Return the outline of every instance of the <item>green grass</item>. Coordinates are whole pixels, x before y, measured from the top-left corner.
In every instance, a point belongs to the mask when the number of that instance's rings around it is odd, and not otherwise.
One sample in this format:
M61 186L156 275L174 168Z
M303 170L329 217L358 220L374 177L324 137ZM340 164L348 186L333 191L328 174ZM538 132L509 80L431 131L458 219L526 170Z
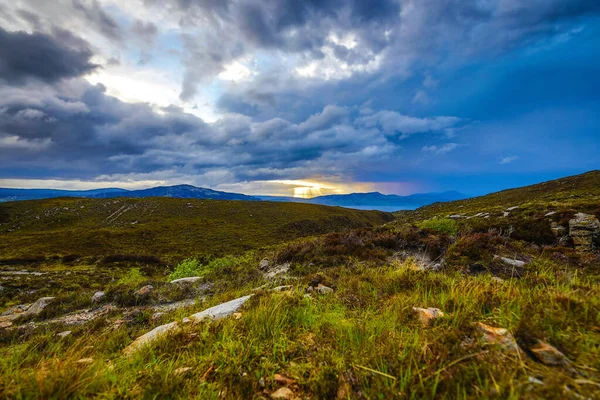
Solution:
M522 279L496 283L488 275L466 276L456 273L436 273L413 270L410 265L339 267L320 271L336 290L332 295L304 298L304 289L311 281L311 276L300 276L291 293L259 292L243 310L241 318L188 326L181 332L164 339L128 360L120 352L134 338L160 323L141 318L115 328L108 321L75 328L71 336L61 340L53 335L65 328L58 326L40 327L25 339L14 334L2 337L0 352L0 390L9 397L38 398L92 397L113 398L177 397L186 398L253 398L270 393L280 386L272 380L275 372L295 379L294 392L313 398L333 398L343 386L351 399L360 393L367 398L564 398L565 385L587 397L596 393L597 387L584 381L598 382L600 363L600 333L595 326L600 314L599 277L564 269L547 260L538 260ZM570 358L577 373L558 367L547 367L535 361L524 352L519 358L476 342L467 345L465 339L478 337L472 324L479 321L508 329L522 342L535 337L553 344ZM411 312L413 306L439 307L448 315L430 328L422 328ZM220 294L198 309L247 293L252 284ZM529 376L543 379L544 385L528 384ZM78 364L77 360L88 357L94 360L91 364ZM191 367L185 375L176 375L175 369ZM166 320L174 320L186 314L176 313ZM265 383L264 389L259 384L261 377Z
M423 229L428 229L438 233L441 233L453 236L457 234L459 229L458 223L454 219L435 217L434 218L423 221L417 224L417 226Z

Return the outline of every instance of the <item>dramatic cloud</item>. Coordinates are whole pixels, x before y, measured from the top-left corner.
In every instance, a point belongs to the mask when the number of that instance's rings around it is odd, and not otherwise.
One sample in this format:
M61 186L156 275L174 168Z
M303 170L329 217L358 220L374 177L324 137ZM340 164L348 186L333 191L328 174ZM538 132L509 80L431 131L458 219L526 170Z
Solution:
M446 0L164 0L59 0L53 1L17 0L0 4L0 179L71 179L79 183L104 182L188 183L242 191L266 189L272 193L304 187L334 192L338 187L371 189L396 187L389 182L426 182L436 189L459 189L449 174L506 173L517 167L529 172L591 169L595 166L600 104L600 54L600 2L589 0Z
M0 80L12 84L20 84L30 78L52 83L61 79L76 77L94 70L97 66L89 61L93 54L86 43L65 31L55 31L55 37L39 33L29 34L22 32L8 32L0 28Z

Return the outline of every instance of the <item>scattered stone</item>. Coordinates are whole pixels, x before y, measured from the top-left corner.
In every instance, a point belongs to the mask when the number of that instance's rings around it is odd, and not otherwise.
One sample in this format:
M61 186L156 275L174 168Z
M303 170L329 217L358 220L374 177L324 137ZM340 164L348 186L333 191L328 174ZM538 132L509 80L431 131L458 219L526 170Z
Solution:
M104 298L105 296L105 292L103 291L99 291L95 293L94 294L91 299L92 304L93 303L97 303L101 302Z
M506 211L504 213L503 211L503 216L501 217L508 217L510 214L510 212Z
M521 208L518 206L514 206L507 208L506 211L511 211Z
M93 358L89 358L83 358L77 361L78 364L90 364L94 362Z
M0 329L7 328L11 327L13 324L13 322L9 321L1 321L0 324Z
M270 265L269 259L268 258L264 258L264 259L260 261L259 265L259 269L264 270L268 269L268 268Z
M232 314L232 317L234 320L238 320L242 318L242 313L238 312Z
M292 391L288 388L284 387L280 388L271 394L271 399L278 400L287 400L292 399L294 395Z
M597 243L600 238L600 221L592 215L581 213L577 213L575 217L569 221L569 234L573 240L577 252L584 253L593 253L596 249Z
M413 307L413 311L415 312L421 323L423 327L427 327L431 325L435 319L442 318L444 317L444 313L440 309L436 308L427 308Z
M73 332L69 331L65 331L61 332L56 334L56 335L62 338L63 338L70 335Z
M491 278L491 281L495 283L501 283L505 282L505 280L499 277L495 276Z
M185 316L182 320L182 323L185 324L191 323L193 321L190 318L186 317Z
M315 291L319 294L323 295L333 293L334 291L333 289L324 285L320 284L318 284L318 285L315 289Z
M312 293L314 291L314 287L313 286L309 286L306 290L307 293Z
M194 276L196 277L188 277L176 279L172 281L168 282L172 284L185 283L192 283L202 279L202 277Z
M558 212L554 211L550 211L552 212L548 212L546 215L545 213L545 217L548 217L556 214Z
M454 215L449 215L449 218L452 219L458 219L465 218L465 216L464 215L456 214L452 214Z
M496 255L493 257L499 259L506 264L511 266L520 268L524 266L526 263L523 261L508 258L504 257L500 257Z
M546 365L553 366L564 366L570 363L569 362L568 358L562 353L554 347L542 341L538 340L536 344L529 349L532 354L541 362Z
M290 263L286 263L275 267L264 275L266 279L270 279L274 278L279 275L282 275L288 272L290 268L291 264Z
M258 382L259 387L264 388L266 385L265 379L262 377L261 377Z
M145 285L134 293L135 296L140 297L147 296L153 291L154 287L151 285Z
M192 367L182 367L175 369L173 372L173 374L177 376L185 374L193 369Z
M80 325L88 322L97 318L105 315L112 311L117 309L117 307L113 305L108 304L94 309L85 309L50 320L49 323L61 323L67 325Z
M207 319L217 320L227 317L235 312L247 301L253 296L251 294L210 308L198 313L194 314L189 317L190 322L195 322ZM170 323L159 326L139 337L127 347L122 352L129 356L141 348L146 346L158 339L180 329L181 327L179 321L175 321Z
M482 334L481 339L484 343L498 346L502 349L511 352L518 352L519 350L518 346L513 336L507 329L503 328L492 327L479 322L475 324L477 328Z
M283 375L276 373L273 378L276 383L283 385L291 385L296 383L296 381Z

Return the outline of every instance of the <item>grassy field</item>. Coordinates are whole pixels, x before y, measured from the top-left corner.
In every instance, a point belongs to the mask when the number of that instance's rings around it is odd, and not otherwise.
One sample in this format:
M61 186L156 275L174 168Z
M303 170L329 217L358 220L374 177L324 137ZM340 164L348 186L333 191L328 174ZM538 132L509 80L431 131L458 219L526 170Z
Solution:
M299 237L315 235L343 229L379 225L392 219L390 214L374 211L360 211L342 208L293 203L226 201L163 198L127 199L85 199L59 198L54 199L4 203L0 204L0 262L12 259L28 259L32 261L50 259L128 255L154 256L166 262L176 261L194 255L200 256L234 254L259 247L272 245Z
M0 396L7 398L128 398L269 399L285 387L289 399L600 399L600 254L577 254L570 243L553 235L550 224L564 224L576 212L597 210L596 188L588 177L568 179L557 197L544 197L549 191L528 192L527 199L457 202L423 208L389 223L385 214L355 214L361 218L352 228L322 234L312 231L276 242L260 243L250 251L236 246L236 251L217 259L199 257L180 268L126 261L83 263L78 259L46 262L35 270L46 274L3 278L0 283L6 286L0 295L5 308L46 296L57 297L40 314L0 330ZM211 322L185 323L185 317L228 300L251 294L255 295L233 317ZM127 357L122 351L141 335L171 321L179 321L182 328ZM505 329L515 339L512 350L489 342L477 328L477 323ZM563 354L559 365L548 365L535 356L535 347L541 340ZM445 315L424 325L412 307L436 307ZM77 223L49 217L43 226L50 233ZM167 282L175 269L175 276L198 274L202 279L181 286ZM76 315L99 314L85 323L71 324ZM325 207L320 221L326 221L341 209ZM333 290L323 295L308 289L322 284ZM106 292L100 303L92 303L91 297L98 289ZM146 284L154 287L145 297L134 293ZM176 254L191 257L200 252L176 250ZM466 217L455 220L445 217L458 211ZM525 262L514 267L500 257ZM283 293L269 290L280 285L290 286ZM125 205L116 203L106 216ZM288 266L287 273L268 274ZM164 308L173 304L183 304L177 309ZM66 337L56 335L67 330L72 332ZM31 229L23 219L22 230ZM273 224L272 232L282 232Z

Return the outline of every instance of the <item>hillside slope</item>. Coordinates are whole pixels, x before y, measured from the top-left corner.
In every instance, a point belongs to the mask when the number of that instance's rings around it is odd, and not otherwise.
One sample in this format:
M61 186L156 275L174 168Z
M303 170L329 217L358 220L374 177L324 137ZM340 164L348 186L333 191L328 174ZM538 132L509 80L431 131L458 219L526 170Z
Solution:
M519 188L510 189L478 197L443 203L437 203L425 206L413 211L400 211L394 214L402 221L423 219L435 216L447 216L455 214L466 215L482 212L500 212L508 208L517 207L532 211L576 209L579 211L592 213L600 207L600 169L581 174Z
M93 256L120 254L143 254L169 259L198 254L228 254L274 244L304 236L319 234L347 228L379 225L391 219L392 215L380 212L370 212L303 204L159 198L131 199L91 199L57 198L20 202L11 202L0 204L0 259L74 255Z

